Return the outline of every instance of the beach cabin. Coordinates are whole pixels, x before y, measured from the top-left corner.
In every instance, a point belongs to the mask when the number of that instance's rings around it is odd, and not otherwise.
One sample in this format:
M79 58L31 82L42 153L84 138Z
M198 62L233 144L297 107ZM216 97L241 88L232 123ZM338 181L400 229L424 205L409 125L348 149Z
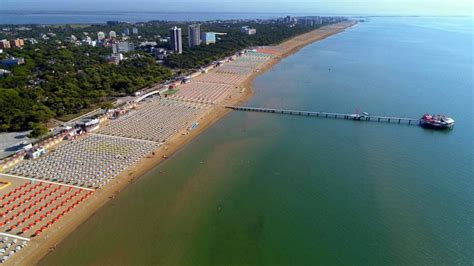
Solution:
M31 150L28 150L26 155L27 159L36 159L46 154L47 152L47 150L43 147L40 146L40 147L29 149Z
M86 118L76 124L76 126L77 126L88 132L93 131L99 129L99 123L100 123L99 119L96 119Z

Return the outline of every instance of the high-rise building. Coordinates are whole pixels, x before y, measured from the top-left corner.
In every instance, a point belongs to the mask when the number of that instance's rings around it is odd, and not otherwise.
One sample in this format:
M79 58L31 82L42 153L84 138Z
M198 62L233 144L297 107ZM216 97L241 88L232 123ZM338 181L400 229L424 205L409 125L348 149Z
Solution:
M124 28L123 30L123 34L127 35L126 36L130 35L130 33L129 28Z
M115 31L110 31L109 33L109 37L112 38L116 38L117 36Z
M182 33L181 29L175 26L170 29L170 38L171 50L176 53L181 54L182 52Z
M310 27L314 26L314 20L311 18L306 18L304 21L304 25L306 26L310 26Z
M132 33L135 35L139 34L138 33L138 28L134 27L132 29Z
M201 33L201 40L204 44L208 45L216 42L216 36L215 32L205 32Z
M101 31L97 33L97 39L100 41L104 39L105 39L105 33Z
M113 43L111 46L112 50L112 54L117 54L119 53L118 49L118 45L117 43Z
M201 41L200 36L201 38L200 29L200 25L198 24L193 24L188 26L188 41L189 47L192 47L200 45Z
M18 48L24 46L24 40L22 39L13 39L15 40L10 40L10 48Z

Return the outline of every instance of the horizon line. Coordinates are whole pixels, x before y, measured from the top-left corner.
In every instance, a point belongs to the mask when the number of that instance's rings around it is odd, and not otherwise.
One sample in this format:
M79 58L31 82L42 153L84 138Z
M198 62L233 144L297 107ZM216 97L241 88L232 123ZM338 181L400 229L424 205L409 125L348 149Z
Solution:
M322 15L345 16L354 16L377 17L474 17L474 14L411 14L383 13L348 13L326 12L295 12L273 11L269 12L251 11L236 12L234 11L157 11L142 11L134 10L136 11L116 10L58 10L51 11L41 10L22 10L6 9L4 10L0 9L0 13L7 13L11 12L20 13L38 13L42 14L73 13L81 12L82 13L146 13L144 14L162 13L181 14L185 13L206 14L215 14L219 13L232 14L272 14L305 15Z

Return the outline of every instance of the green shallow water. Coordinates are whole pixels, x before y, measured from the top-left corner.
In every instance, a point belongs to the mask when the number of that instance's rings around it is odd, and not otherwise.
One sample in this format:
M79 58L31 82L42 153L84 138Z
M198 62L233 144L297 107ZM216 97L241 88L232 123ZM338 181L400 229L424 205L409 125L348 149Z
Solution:
M472 20L465 18L374 18L344 32L309 46L283 61L255 81L255 97L244 105L319 111L352 112L357 108L374 114L418 117L427 112L446 113L458 121L454 130L441 132L426 130L413 126L237 112L232 113L217 123L171 158L132 184L72 234L42 261L41 265L350 265L471 265L474 259L473 117L473 65Z

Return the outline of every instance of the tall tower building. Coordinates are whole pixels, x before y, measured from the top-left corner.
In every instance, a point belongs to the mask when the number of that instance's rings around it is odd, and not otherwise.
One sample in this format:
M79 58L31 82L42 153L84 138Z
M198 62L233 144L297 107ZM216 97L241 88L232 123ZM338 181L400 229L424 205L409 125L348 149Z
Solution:
M189 47L197 46L200 45L201 41L200 37L201 37L200 29L200 25L198 24L193 24L188 26L188 41Z
M182 33L181 29L175 26L170 29L170 38L171 48L173 52L180 54L182 53Z

